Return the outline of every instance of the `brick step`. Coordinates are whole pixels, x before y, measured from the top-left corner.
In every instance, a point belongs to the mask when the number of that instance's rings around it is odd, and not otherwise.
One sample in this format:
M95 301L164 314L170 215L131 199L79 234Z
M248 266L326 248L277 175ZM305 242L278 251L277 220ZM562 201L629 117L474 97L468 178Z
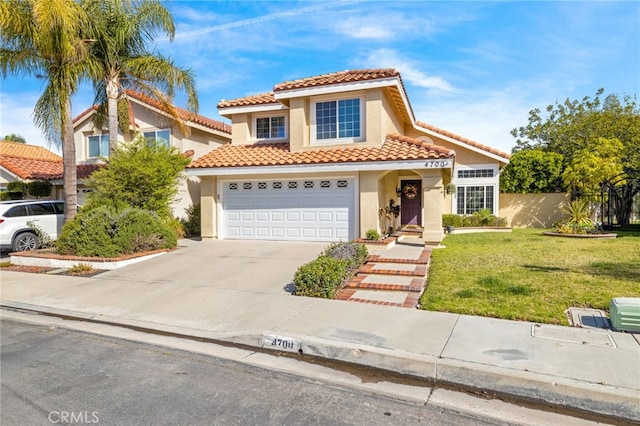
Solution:
M424 280L416 279L415 282L409 285L398 284L380 283L366 283L353 280L346 285L346 288L351 288L371 290L391 291L414 292L421 293L424 288L422 284Z
M363 275L380 275L403 276L413 276L422 277L426 276L427 270L426 265L401 264L397 263L386 263L381 266L376 263L367 263L362 266L356 275L358 276ZM393 268L394 264L402 267ZM406 268L407 265L413 266L413 268Z

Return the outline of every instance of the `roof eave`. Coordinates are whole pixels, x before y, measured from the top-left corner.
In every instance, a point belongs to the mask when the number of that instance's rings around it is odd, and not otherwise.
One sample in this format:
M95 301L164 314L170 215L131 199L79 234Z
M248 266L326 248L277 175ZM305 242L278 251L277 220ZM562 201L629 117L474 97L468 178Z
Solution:
M394 170L439 169L453 169L454 157L446 157L437 159L403 160L372 161L360 162L346 162L290 165L249 166L237 167L191 167L186 169L187 176L218 176L274 174L293 174L325 172L350 172L371 171ZM428 167L426 164L432 160L439 161L443 163L437 167Z

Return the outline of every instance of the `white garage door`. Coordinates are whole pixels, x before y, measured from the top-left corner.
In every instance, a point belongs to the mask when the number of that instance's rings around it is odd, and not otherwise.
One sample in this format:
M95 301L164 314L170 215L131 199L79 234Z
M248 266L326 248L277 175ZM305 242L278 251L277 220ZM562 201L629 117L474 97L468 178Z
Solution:
M286 240L311 241L347 241L353 238L354 220L354 179L284 179L282 180L224 181L223 186L223 238L235 239Z

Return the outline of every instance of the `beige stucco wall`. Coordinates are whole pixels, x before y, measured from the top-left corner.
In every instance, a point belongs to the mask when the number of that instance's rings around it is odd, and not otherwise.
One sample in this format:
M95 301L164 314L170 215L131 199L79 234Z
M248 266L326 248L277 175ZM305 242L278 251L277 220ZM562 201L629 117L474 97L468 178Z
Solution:
M131 102L137 132L143 132L152 130L171 129L171 145L176 148L179 152L194 151L192 160L199 158L215 148L231 141L231 136L199 127L190 127L190 135L184 135L169 117L158 113L135 102ZM172 204L173 215L180 218L187 216L185 210L191 205L200 202L200 179L196 177L189 177L183 174L178 187L178 192ZM100 158L88 158L88 136L100 133L93 124L91 117L76 124L74 131L74 139L76 147L76 156L78 164L87 164L101 162ZM124 142L126 137L119 131L118 136L118 142ZM105 128L102 132L108 132Z
M213 176L203 176L201 179L200 204L201 202L201 234L202 238L207 239L218 238L217 219L217 179Z
M290 150L293 152L303 150L310 146L310 103L308 98L294 98L290 100L289 107L289 132Z
M562 219L563 215L561 210L563 206L570 202L570 195L565 193L522 194L500 193L500 203L499 216L507 219L509 226L516 227L547 228L551 227L554 223Z
M443 173L448 173L448 169L430 169L421 171L423 195L423 239L426 244L438 244L444 237L442 222L443 202L444 198L443 177Z

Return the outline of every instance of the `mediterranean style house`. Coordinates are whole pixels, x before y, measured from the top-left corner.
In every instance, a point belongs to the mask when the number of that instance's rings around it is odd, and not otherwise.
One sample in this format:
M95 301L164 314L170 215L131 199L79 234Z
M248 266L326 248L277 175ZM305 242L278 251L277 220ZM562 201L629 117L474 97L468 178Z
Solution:
M125 91L130 103L130 131L127 135L119 131L118 138L119 142L129 141L137 134L141 134L145 137L155 139L157 143L169 145L175 147L182 153L193 158L197 158L204 155L214 148L231 142L231 125L175 107L178 113L190 131L188 135L183 134L161 103L156 100L133 91ZM74 118L74 136L78 166L100 165L109 154L108 130L96 128L93 119L97 109L94 105ZM181 182L177 199L172 206L175 217L185 217L185 208L200 202L200 182L196 176L188 176ZM88 190L79 181L79 204L82 204Z
M419 121L415 117L400 74L396 69L369 69L338 72L276 84L271 92L218 102L219 113L232 121L231 143L221 145L201 156L187 167L187 176L201 178L202 238L320 241L349 240L364 237L369 230L387 232L389 207L401 205L393 227L420 232L425 243L438 243L443 239L442 213L470 214L482 208L498 213L499 173L509 160L508 154Z

